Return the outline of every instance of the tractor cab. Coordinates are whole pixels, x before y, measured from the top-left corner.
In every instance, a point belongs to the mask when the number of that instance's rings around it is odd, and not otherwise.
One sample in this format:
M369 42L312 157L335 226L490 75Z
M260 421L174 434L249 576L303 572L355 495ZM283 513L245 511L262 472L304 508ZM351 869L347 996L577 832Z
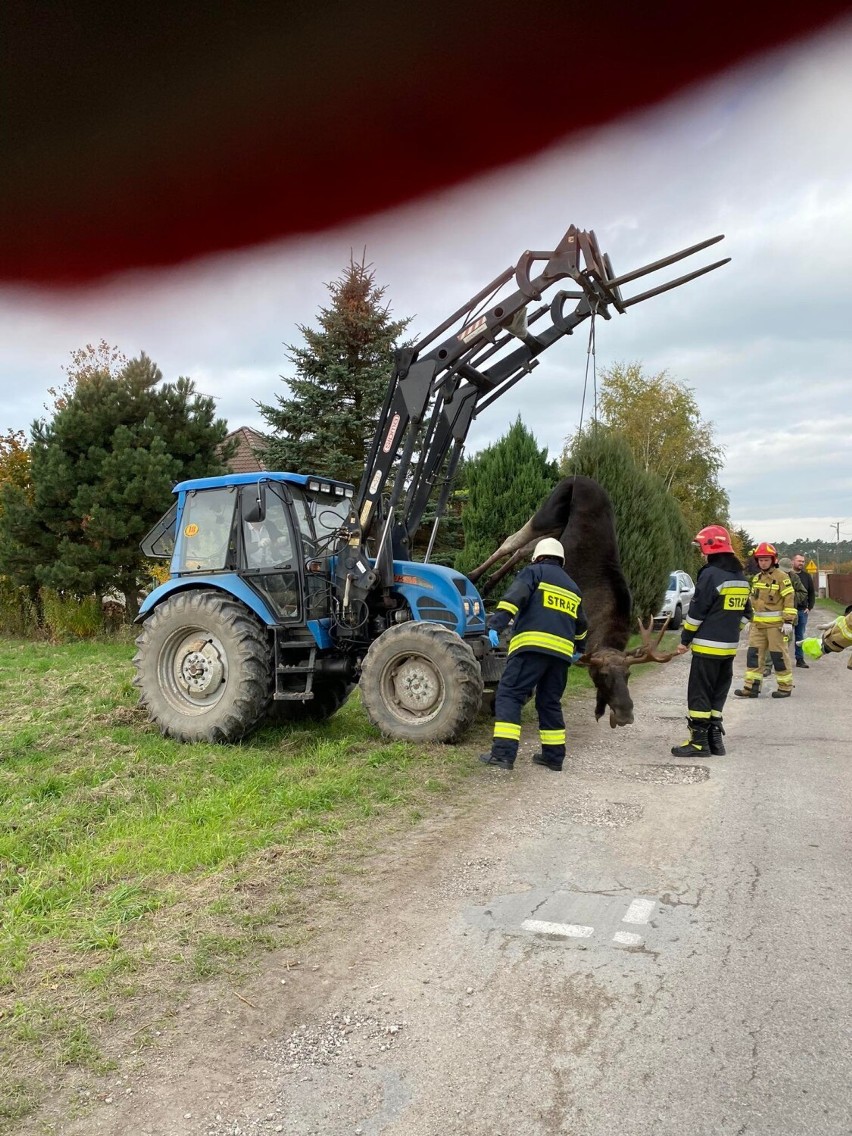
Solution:
M330 615L329 558L337 550L340 530L350 511L354 487L344 483L302 475L266 472L197 479L176 485L177 502L141 542L144 553L151 558L170 559L171 586L201 577L227 588L225 577L237 575L263 602L276 624L301 624Z

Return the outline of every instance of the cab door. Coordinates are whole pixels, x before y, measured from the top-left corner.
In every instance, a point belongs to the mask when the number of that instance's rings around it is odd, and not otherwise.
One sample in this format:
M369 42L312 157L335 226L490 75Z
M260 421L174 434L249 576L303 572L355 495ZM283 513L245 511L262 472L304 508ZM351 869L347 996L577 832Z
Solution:
M240 515L242 566L241 574L274 610L281 623L303 623L304 611L300 566L301 552L298 537L294 530L290 506L278 484L268 481L242 487Z

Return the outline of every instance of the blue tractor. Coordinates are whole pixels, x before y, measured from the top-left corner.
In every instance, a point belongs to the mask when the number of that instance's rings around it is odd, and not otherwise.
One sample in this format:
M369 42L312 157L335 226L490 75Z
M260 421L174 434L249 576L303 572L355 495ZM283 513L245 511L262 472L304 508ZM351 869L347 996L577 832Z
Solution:
M384 735L421 742L454 741L470 727L489 688L494 689L505 664L505 649L493 647L486 632L484 603L474 584L458 571L429 562L439 521L447 505L464 442L474 418L536 366L541 353L587 319L605 317L720 266L724 259L625 300L620 286L722 240L717 236L618 278L593 233L570 227L554 251L524 253L521 258L419 343L399 352L360 487L304 473L264 472L198 479L177 484L175 504L142 541L145 555L170 559L170 579L147 596L138 616L141 627L134 660L141 704L163 733L184 741L237 741L266 721L323 720L339 709L357 683L368 718ZM411 560L410 550L434 491L439 493L425 563ZM567 277L573 284L542 304L543 292Z

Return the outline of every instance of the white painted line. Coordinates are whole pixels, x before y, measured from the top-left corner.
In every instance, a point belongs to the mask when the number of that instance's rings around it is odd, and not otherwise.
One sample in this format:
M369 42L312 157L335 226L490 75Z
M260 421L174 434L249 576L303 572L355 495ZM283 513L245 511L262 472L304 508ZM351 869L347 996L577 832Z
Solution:
M630 905L622 921L626 923L639 924L647 923L656 906L656 900L646 899L635 899Z
M590 937L594 932L594 928L590 926L556 923L531 919L527 919L521 924L522 929L539 933L581 938Z
M643 941L642 935L630 932L619 931L614 934L613 941L620 944L631 946L641 945Z

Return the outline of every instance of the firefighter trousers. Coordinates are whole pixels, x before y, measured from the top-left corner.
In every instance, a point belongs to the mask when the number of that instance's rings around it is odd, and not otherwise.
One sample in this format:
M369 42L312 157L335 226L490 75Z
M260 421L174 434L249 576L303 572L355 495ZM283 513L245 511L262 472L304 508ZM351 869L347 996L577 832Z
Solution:
M566 685L570 662L543 653L532 651L522 651L510 656L495 695L495 721L491 755L513 763L517 754L521 730L521 714L523 707L534 691L542 751L545 756L557 761L564 760L566 733L561 701Z
M726 699L732 683L734 657L710 656L692 652L687 694L689 717L699 722L709 723L721 720Z
M764 659L768 653L774 668L778 689L792 691L793 682L789 646L780 623L764 623L752 621L750 629L746 660L746 669L743 686L746 691L756 686L759 690L763 675Z

